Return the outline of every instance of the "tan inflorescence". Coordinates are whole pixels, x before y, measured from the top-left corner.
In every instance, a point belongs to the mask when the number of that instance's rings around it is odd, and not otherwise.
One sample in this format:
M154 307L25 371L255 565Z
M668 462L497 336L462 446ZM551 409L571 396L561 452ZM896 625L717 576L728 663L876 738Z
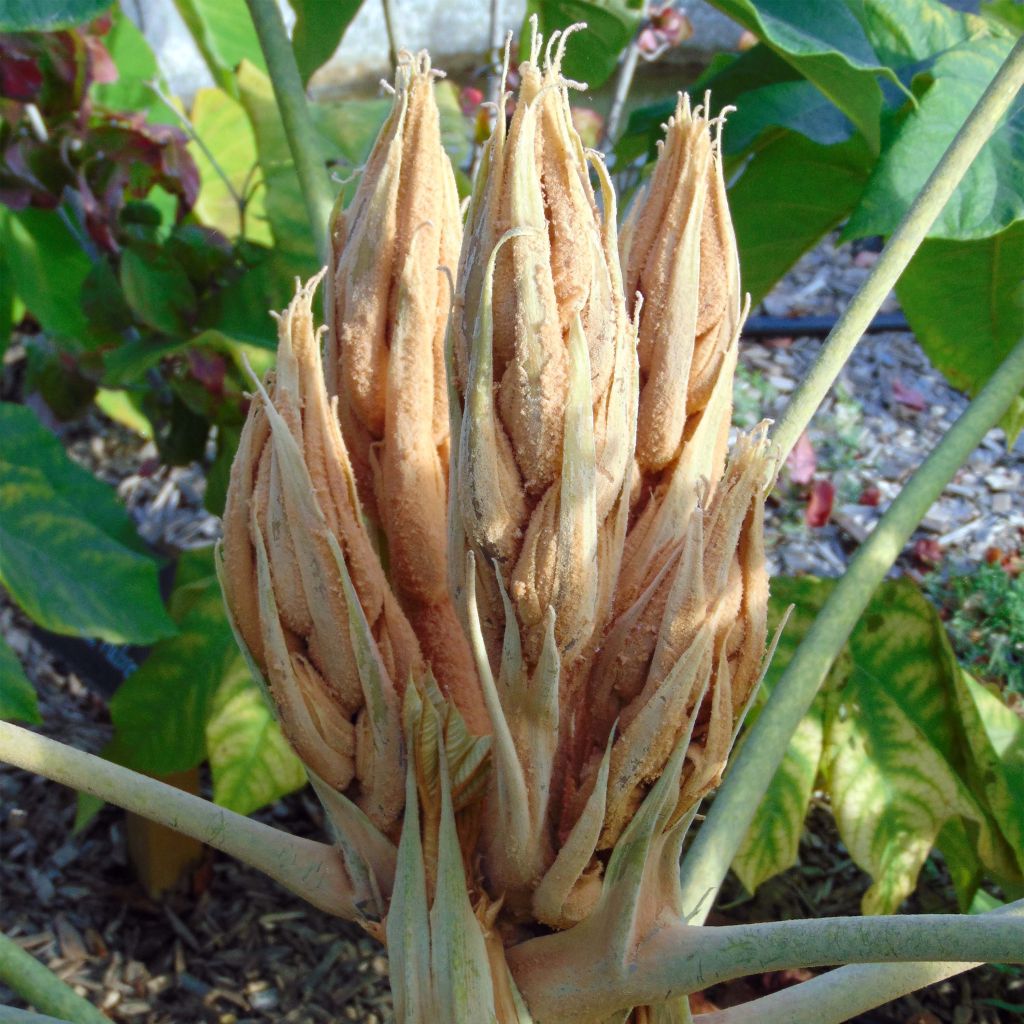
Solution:
M400 58L394 102L349 208L335 215L324 358L312 323L312 282L281 317L277 373L257 390L234 465L224 526L222 581L237 633L267 685L289 739L314 776L372 930L389 941L398 1020L527 1020L501 950L552 928L617 935L622 949L676 899L675 862L697 803L717 784L762 670L768 588L762 540L764 488L771 471L764 427L728 443L737 341L743 316L737 255L724 187L717 121L682 100L667 126L657 167L617 233L615 193L600 156L585 150L569 116L569 83L559 72L566 35L554 35L543 54L536 34L509 123L500 115L481 155L463 227L451 167L442 148L432 71L426 56Z

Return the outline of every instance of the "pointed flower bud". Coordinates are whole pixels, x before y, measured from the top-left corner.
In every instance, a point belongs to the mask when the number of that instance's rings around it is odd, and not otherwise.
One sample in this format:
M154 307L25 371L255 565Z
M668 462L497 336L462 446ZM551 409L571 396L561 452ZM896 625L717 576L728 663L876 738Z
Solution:
M555 640L564 655L585 648L599 622L605 580L614 579L621 542L620 510L630 462L630 399L634 338L621 292L614 196L601 161L588 158L570 117L567 82L558 70L566 36L555 36L541 66L535 37L533 58L520 65L521 87L507 136L501 120L486 147L472 200L461 262L453 334L455 370L463 403L456 479L461 526L470 547L482 555L480 595L482 624L492 651L504 618L494 574L504 582L523 631L523 651L528 662L534 665L544 644L547 610L555 609ZM601 212L589 178L592 161L602 184L605 209Z
M379 828L391 828L402 805L399 695L410 675L419 675L424 667L416 637L391 590L364 527L352 470L324 385L318 339L312 327L311 301L319 276L299 292L279 321L279 347L276 377L254 398L233 467L224 517L223 576L226 601L238 633L267 682L287 736L310 769L338 791L358 784L360 802Z
M425 52L415 57L403 51L396 74L393 108L379 135L350 206L336 215L332 228L331 313L333 320L325 355L327 385L331 396L336 394L343 436L353 461L361 502L386 539L392 583L427 658L476 733L487 730L470 654L448 592L446 523L449 425L443 349L450 298L450 275L455 270L463 231L452 165L443 148L433 80L438 76Z

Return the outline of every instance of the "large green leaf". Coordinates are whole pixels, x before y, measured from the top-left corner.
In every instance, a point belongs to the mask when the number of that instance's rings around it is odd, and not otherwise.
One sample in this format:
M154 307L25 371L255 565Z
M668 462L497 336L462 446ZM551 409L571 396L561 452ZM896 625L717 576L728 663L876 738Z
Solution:
M747 890L753 893L762 882L795 864L813 786L817 779L823 749L824 727L823 701L817 700L798 728L733 861L732 867ZM779 640L761 690L748 718L748 726L756 721L774 687L815 618L827 595L827 588L802 586L803 582L783 579L774 588L769 610L769 630L775 632L788 608L792 608L786 627ZM830 680L841 681L848 672L848 659L841 658L830 674Z
M322 0L288 0L297 18L292 33L292 45L303 83L307 84L314 72L330 59L339 45L346 30L362 4L362 0L333 0L329 3Z
M778 777L774 779L733 867L750 890L793 862L813 786L822 786L829 795L841 838L857 864L874 880L863 901L864 912L893 912L914 888L922 864L938 841L968 903L985 864L1003 878L1017 875L988 806L995 803L974 780L974 771L989 777L996 769L964 744L955 690L958 670L936 612L909 579L885 583L877 590L797 736ZM798 608L772 663L768 685L785 667L835 582L809 578L773 580L773 618L790 602ZM1006 720L989 711L1001 739L985 747L1008 774L1018 770L1013 759L1004 760ZM999 806L1007 807L1016 791L1006 784L995 789Z
M246 61L265 71L266 66L252 20L244 0L174 0L175 6L188 28L216 83L231 95L237 95L234 73L240 63Z
M81 342L89 337L89 325L79 301L79 295L91 268L89 259L57 211L28 208L17 212L0 208L0 247L5 255L5 268L10 273L17 294L46 331L56 336Z
M978 241L924 240L895 288L910 325L931 360L954 385L974 395L985 384L1017 341L1024 337L1024 284L1020 268L1024 267L1024 223L1018 223L998 234ZM1024 423L1024 398L1018 397L1003 424L1012 443Z
M46 476L38 470L0 461L0 508L4 509L0 524L0 580L17 604L37 623L57 633L98 637L114 643L148 643L175 632L160 599L154 561L122 546L86 519L52 487Z
M27 678L17 657L4 638L0 636L0 719L20 721L35 725L41 721L35 689Z
M147 551L129 515L117 499L114 490L67 457L58 439L45 428L29 408L13 403L3 401L0 405L0 432L3 461L42 473L50 487L83 518L121 544L140 552Z
M962 725L972 757L968 769L968 776L974 792L982 794L995 820L1013 852L1021 871L1024 872L1024 720L1004 703L997 695L962 670L957 674L956 692Z
M846 216L858 198L870 166L866 147L858 137L836 146L823 146L792 132L785 132L756 153L730 191L730 203L743 270L743 286L757 303L803 253Z
M880 148L880 123L883 101L880 77L899 86L896 74L880 60L864 28L862 3L857 0L840 0L819 4L795 4L788 0L713 0L714 5L752 32L791 64L837 106L856 126L874 152Z
M199 172L201 187L194 211L201 222L220 231L229 238L239 237L242 227L237 196L244 199L259 175L255 137L248 117L242 105L222 89L210 88L196 92L191 114L192 127L204 146L192 140L188 148ZM250 195L245 211L244 236L247 240L264 245L272 244L272 236L266 217L263 188L257 187Z
M304 767L284 737L258 685L252 677L242 656L239 652L216 692L206 726L206 741L213 782L213 797L216 802L242 814L248 814L305 785L307 780Z
M218 689L237 662L238 651L225 615L220 590L214 574L211 551L206 550L184 554L179 565L179 578L172 596L171 609L178 626L178 634L157 644L145 662L122 684L109 705L116 733L104 756L135 769L159 776L190 769L206 757L206 728Z
M899 222L1013 46L1012 37L988 34L968 39L938 57L927 72L932 81L915 109L901 122L872 173L861 200L845 231L846 238L890 234ZM1024 96L1018 96L1002 123L969 167L961 183L930 229L929 238L976 240L995 234L1024 217Z
M889 0L864 0L863 9L864 26L875 52L881 60L897 69L912 68L916 73L921 62L929 60L978 33L986 33L987 27L983 19L963 11L956 10L942 0L901 0L896 5Z
M782 761L732 863L732 867L747 891L753 893L761 883L795 864L810 800L818 774L824 746L824 722L821 707L816 703L799 724Z
M530 16L537 15L538 30L546 43L554 31L563 31L573 24L586 23L587 31L574 33L568 41L561 70L568 78L586 82L591 89L599 87L612 75L624 49L629 45L643 18L643 4L634 0L528 0L520 41L520 57L529 57ZM542 48L538 59L544 57Z
M29 31L50 32L80 24L96 17L110 7L112 0L0 0L0 32L24 32Z

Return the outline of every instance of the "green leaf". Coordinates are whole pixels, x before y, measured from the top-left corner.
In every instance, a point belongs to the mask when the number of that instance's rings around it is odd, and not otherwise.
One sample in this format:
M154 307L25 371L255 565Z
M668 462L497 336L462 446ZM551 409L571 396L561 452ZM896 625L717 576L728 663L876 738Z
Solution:
M1024 6L1017 0L983 0L980 6L980 11L983 16L1008 29L1017 35L1024 34Z
M154 434L152 423L129 393L124 391L99 388L96 393L95 404L109 418L133 431L145 440L153 440Z
M174 0L175 6L190 32L215 82L232 96L238 96L234 73L241 61L246 61L265 71L266 66L252 20L244 0Z
M5 510L0 523L0 580L18 605L37 623L56 633L97 637L115 643L149 643L174 632L174 626L161 603L154 561L131 551L110 538L58 494L41 471L0 462L0 506Z
M925 240L896 284L896 293L914 333L931 360L954 385L973 395L979 391L1018 340L1024 337L1024 285L1020 276L1024 261L1024 223L1018 223L998 234L979 241ZM1003 424L1012 445L1024 422L1024 398L1018 397Z
M824 747L824 723L821 707L816 704L802 720L793 736L783 761L780 765L732 863L732 868L748 892L754 893L762 882L797 863L799 845Z
M121 685L110 704L110 712L117 734L104 756L134 769L160 776L191 769L206 757L206 728L219 688L237 664L238 650L226 618L219 586L213 571L212 548L186 553L179 564L179 577L171 601L171 609L178 626L178 634L157 644L145 662Z
M13 403L3 401L0 405L0 435L3 439L2 457L5 462L41 473L49 486L81 516L112 539L143 554L146 550L128 513L117 499L115 490L69 459L57 438L42 425L30 408Z
M1020 868L1024 872L1024 721L994 693L961 669L956 676L956 694L963 728L972 757L968 770L972 791L983 798L1012 850Z
M292 34L292 44L303 85L307 84L315 71L330 59L338 47L346 30L360 8L362 0L334 0L328 3L321 0L288 0L296 15L296 19Z
M863 901L864 913L893 912L914 887L921 867L937 841L942 846L962 899L969 903L985 865L999 876L1016 874L987 808L974 797L982 792L963 771L971 752L964 749L954 688L958 669L936 612L909 579L886 582L877 590L796 737L780 776L774 779L734 867L749 889L792 864L811 790L817 784L827 791L842 839L857 864L874 880ZM772 580L773 619L791 602L797 609L782 638L765 684L770 686L783 670L835 583L806 577ZM811 768L820 756L816 779Z
M175 123L176 118L148 83L160 80L161 76L155 56L148 42L129 17L118 6L112 11L113 21L110 31L103 37L103 41L117 69L117 80L109 83L93 83L90 93L94 102L113 111L123 112L146 111L147 120L163 123Z
M891 234L1012 48L1012 38L989 34L968 39L938 57L927 73L934 79L915 108L902 120L872 173L861 200L843 235L848 238ZM928 238L976 240L998 233L1024 216L1024 98L1018 96L1000 126L968 168L964 178L930 229Z
M272 237L266 218L263 188L251 189L258 178L256 140L249 119L243 107L222 89L200 89L196 94L191 113L192 127L206 149L193 140L189 142L189 151L198 169L201 185L194 211L201 222L220 231L230 239L242 234L237 196L248 200L245 212L245 239L261 244L271 245Z
M304 786L307 781L305 769L285 739L257 684L253 679L241 655L237 656L215 693L206 727L206 742L213 781L214 801L239 813L247 815Z
M0 719L20 721L31 724L37 724L41 722L35 690L23 671L20 661L3 637L0 637Z
M0 32L25 32L29 31L50 32L80 24L96 17L110 7L112 0L0 0Z
M520 58L527 58L531 34L529 18L536 13L538 20L538 30L546 43L552 33L582 22L587 24L586 31L574 33L568 41L561 71L568 78L586 82L590 90L600 87L614 72L620 57L638 29L643 18L643 5L629 0L528 0L525 18L520 37Z
M837 146L823 146L788 131L766 145L749 162L737 182L730 188L729 199L743 270L743 285L756 305L793 263L844 217L856 202L868 174L869 154L859 137Z
M156 330L171 335L178 335L187 331L189 322L196 313L197 299L194 288L181 264L165 249L155 245L130 245L123 253L120 268L120 280L126 300L139 319Z
M928 60L986 29L984 21L977 16L958 10L940 0L901 0L897 5L888 0L864 0L863 15L865 30L879 58L898 69L909 68L915 73L920 69L920 62Z
M12 274L3 257L2 249L0 252L0 366L9 343L12 331L15 325L15 288Z
M82 341L89 336L89 324L77 299L91 267L88 257L57 211L28 208L21 211L0 210L0 249L5 253L5 264L13 280L15 290L27 308L47 332L60 337Z
M714 5L754 34L790 63L825 95L852 121L874 152L880 149L880 122L883 100L879 77L900 86L896 74L879 59L860 20L861 4L855 0L838 0L825 4L794 4L786 0L713 0Z
M892 913L913 890L920 870L945 823L962 816L983 831L978 842L989 845L988 822L955 767L956 739L951 690L956 666L936 612L909 579L903 579L880 587L851 637L852 670L829 711L823 769L840 834L856 863L870 874L874 882L862 900L864 913Z

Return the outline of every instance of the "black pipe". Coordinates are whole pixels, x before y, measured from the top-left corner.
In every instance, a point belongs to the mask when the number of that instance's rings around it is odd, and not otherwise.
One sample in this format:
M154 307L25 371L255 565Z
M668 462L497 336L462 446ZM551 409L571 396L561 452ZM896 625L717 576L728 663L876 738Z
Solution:
M742 337L748 339L758 339L778 337L826 337L838 321L838 316L810 316L784 317L764 315L756 315L748 318L742 330ZM867 327L865 333L908 332L910 328L903 313L877 315Z

